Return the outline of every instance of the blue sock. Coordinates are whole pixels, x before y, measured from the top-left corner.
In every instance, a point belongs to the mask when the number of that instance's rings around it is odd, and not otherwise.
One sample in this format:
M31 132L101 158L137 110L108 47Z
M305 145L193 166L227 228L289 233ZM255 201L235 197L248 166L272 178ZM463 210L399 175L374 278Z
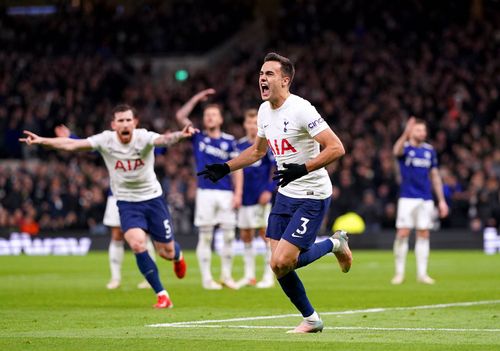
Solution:
M299 254L296 269L307 265L313 262L322 257L333 250L333 244L331 240L328 239L321 242L312 245L308 250L304 251Z
M161 292L159 291L165 290L159 278L158 270L155 262L151 258L148 253L148 251L143 251L145 252L135 254L136 258L137 266L148 282L152 287L156 293Z
M301 313L304 317L308 317L314 313L314 309L307 298L305 290L303 285L300 279L295 271L292 271L284 276L278 279L278 281L286 295L288 296L290 300Z
M175 253L174 257L174 261L178 261L180 257L181 252L181 248L179 244L177 243L179 242L174 241Z

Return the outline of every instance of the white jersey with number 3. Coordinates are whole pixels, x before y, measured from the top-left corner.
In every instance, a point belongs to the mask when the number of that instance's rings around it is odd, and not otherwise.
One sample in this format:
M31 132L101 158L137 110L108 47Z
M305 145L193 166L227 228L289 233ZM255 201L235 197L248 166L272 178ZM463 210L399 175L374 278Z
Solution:
M267 139L268 144L274 155L279 169L284 169L283 164L288 163L302 164L315 157L320 153L320 144L312 138L329 127L310 102L296 95L291 94L285 101L283 105L276 109L272 109L269 102L262 103L258 112L258 136ZM332 185L325 167L309 173L283 187L279 187L279 192L286 196L297 198L326 199L332 195Z
M162 195L162 189L156 177L154 170L154 141L160 134L143 129L134 129L131 141L127 144L121 143L115 131L105 131L87 138L93 149L99 152L102 156L104 160L110 176L110 183L113 194L118 200L133 202L144 201L158 197Z

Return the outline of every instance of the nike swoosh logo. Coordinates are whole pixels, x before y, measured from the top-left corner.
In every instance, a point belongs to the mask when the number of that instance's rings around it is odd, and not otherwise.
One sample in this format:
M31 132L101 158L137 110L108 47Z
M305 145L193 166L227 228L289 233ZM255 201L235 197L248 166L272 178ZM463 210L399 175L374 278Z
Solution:
M267 128L269 125L263 125L263 128Z
M292 234L291 236L297 238L303 238L303 236L301 235Z

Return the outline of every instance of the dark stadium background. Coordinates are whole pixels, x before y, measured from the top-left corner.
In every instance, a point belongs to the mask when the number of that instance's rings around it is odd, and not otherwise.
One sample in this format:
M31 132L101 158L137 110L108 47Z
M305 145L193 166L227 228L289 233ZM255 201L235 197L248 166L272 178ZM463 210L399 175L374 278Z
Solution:
M71 1L0 1L0 236L7 239L12 232L30 231L39 237L90 236L95 246L105 248L108 240L102 221L108 184L107 173L99 157L91 153L69 154L22 146L17 140L25 128L45 136L53 136L55 125L64 124L82 138L108 128L111 107L122 101L138 108L141 126L161 132L175 128L175 111L197 91L213 86L218 92L211 101L224 105L225 130L241 138L243 110L260 105L257 83L258 71L265 53L275 51L292 58L298 71L291 91L311 101L343 141L348 154L328 169L334 186L334 200L322 233L327 233L336 218L350 210L360 214L366 222L366 233L352 238L353 247L387 248L392 244L398 187L391 149L409 116L416 115L429 122L429 140L437 149L451 213L432 237L432 247L481 248L484 227L498 227L500 215L500 1L351 1L329 0L290 1L269 0L251 1L98 1L75 0ZM189 141L158 155L155 167L171 208L178 240L192 248L197 238L192 222L196 184ZM200 108L192 115L199 124Z

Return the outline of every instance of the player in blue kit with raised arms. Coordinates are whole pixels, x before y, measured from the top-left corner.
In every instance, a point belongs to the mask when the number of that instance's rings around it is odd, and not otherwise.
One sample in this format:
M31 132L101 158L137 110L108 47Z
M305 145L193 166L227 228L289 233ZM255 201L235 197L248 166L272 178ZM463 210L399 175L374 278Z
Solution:
M395 259L395 275L390 283L397 285L403 283L405 276L405 266L408 249L408 239L412 229L416 229L415 253L417 264L417 281L426 284L434 284L434 280L427 274L428 259L430 248L429 237L433 222L434 203L432 189L437 197L439 215L442 219L448 215L448 207L444 197L442 181L439 172L436 152L432 146L425 142L427 135L426 125L424 121L413 117L408 120L405 130L393 146L393 154L398 160L399 169L401 174L400 197L398 201L396 225L397 232L393 247Z
M161 187L154 172L154 147L159 146L166 146L193 135L196 130L190 126L186 126L181 132L167 133L163 135L143 129L137 129L138 119L133 108L127 105L119 105L113 109L111 125L113 131L106 131L84 139L74 139L62 137L52 138L44 138L25 130L27 137L19 140L30 145L42 145L65 151L96 150L102 155L110 176L110 184L119 209L121 226L125 239L135 254L138 267L157 295L158 300L154 307L159 308L172 308L173 304L159 277L157 266L148 253L146 246L146 232L152 237L159 255L163 258L174 262L174 270L178 278L183 278L186 272L186 266L180 247L174 240L172 221L163 196Z
M258 288L269 288L274 286L274 276L270 266L271 252L270 242L265 236L266 227L271 207L272 193L276 187L276 183L272 179L272 171L276 168L274 167L275 161L270 150L264 157L248 167L244 168L244 176L242 204L238 212L238 225L240 237L244 244L243 261L244 259L244 277L238 281L238 287L249 286L255 286ZM240 152L252 146L257 135L257 109L250 109L245 111L244 116L244 128L247 135L239 140L237 146ZM253 239L256 231L265 240L266 246L264 272L261 281L256 282L255 263L255 253L253 245Z
M345 153L342 143L309 102L291 93L289 89L294 75L294 66L289 59L275 53L268 53L260 70L259 84L261 96L264 101L258 110L258 133L254 144L245 150L237 157L225 163L207 165L205 170L198 174L215 182L231 172L250 165L266 155L268 148L272 150L277 162L278 193L269 218L266 236L270 239L272 252L271 266L282 289L305 319L290 333L309 333L323 331L323 322L309 301L302 283L295 270L313 262L330 252L334 253L343 272L348 272L352 262L352 255L348 245L346 232L338 231L327 240L314 244L316 236L329 206L332 188L329 176L324 166L342 157Z
M225 176L216 184L206 179L199 179L196 197L195 214L195 225L199 230L199 237L196 252L200 268L203 289L216 290L222 289L221 283L228 288L237 289L238 287L232 277L233 243L235 238L236 216L236 211L241 204L243 181L242 171L232 173L232 177ZM218 162L225 162L238 154L235 137L221 131L221 127L223 123L222 109L220 105L214 104L207 104L203 110L203 131L193 135L192 142L197 171L203 170L207 164ZM221 229L223 237L223 243L221 255L221 266L220 283L214 280L211 271L211 245L216 224ZM179 109L176 115L178 123L183 126L192 124L188 117L191 112L200 101L206 100L208 96L216 92L212 89L206 89L193 96L190 100Z

